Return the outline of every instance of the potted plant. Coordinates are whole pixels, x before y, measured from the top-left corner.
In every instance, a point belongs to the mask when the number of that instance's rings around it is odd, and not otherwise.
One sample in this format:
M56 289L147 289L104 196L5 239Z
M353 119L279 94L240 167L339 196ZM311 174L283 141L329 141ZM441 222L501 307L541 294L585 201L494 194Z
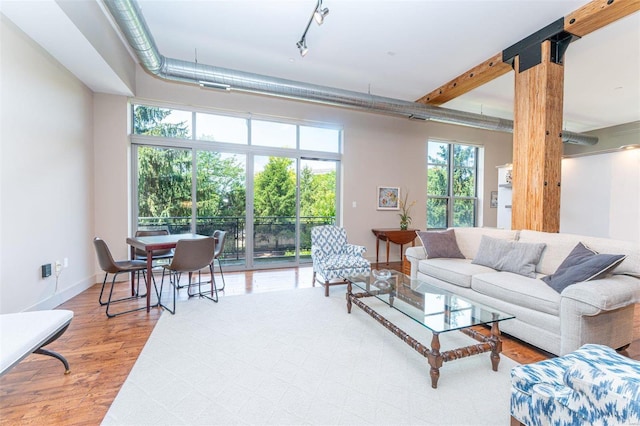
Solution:
M399 200L399 206L402 213L399 213L400 219L400 230L407 230L409 225L411 223L412 219L410 215L411 208L415 205L416 201L415 200L408 204L408 191L406 191L404 198Z

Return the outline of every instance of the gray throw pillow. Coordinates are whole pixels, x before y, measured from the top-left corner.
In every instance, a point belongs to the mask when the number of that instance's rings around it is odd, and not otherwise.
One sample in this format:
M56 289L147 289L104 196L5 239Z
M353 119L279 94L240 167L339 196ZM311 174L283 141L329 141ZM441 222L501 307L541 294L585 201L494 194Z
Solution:
M585 281L596 280L605 276L621 263L627 255L599 254L580 243L578 244L567 257L562 262L554 274L543 277L542 280L560 294L568 286L576 283Z
M535 270L546 244L542 243L526 243L508 240L496 239L483 235L479 247L478 252L471 263L487 266L500 271L506 271L511 272L531 278L535 278L536 274Z
M448 230L440 232L430 231L431 232L415 231L421 241L427 253L427 258L465 258L459 249L453 228Z
M583 243L579 242L570 253L562 262L557 269L555 273L557 273L576 265L577 265L587 260L598 253L584 245ZM548 275L550 276L543 277L542 280L547 282L554 275Z

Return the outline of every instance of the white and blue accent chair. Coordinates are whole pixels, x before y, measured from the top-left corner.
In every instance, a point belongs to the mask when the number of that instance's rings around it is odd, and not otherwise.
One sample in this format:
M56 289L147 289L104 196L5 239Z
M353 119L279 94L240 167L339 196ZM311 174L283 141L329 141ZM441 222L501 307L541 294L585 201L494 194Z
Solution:
M371 271L370 262L362 256L366 250L364 246L348 244L346 232L344 228L332 225L315 226L311 230L311 256L313 263L313 287L318 282L325 286L325 296L329 296L329 286L339 284L346 284L344 277L367 274ZM324 281L316 279L319 274Z
M515 367L511 371L511 397L510 401L511 425L524 424L528 426L549 425L559 426L570 425L633 425L640 424L640 362L621 355L611 348L603 345L587 344L567 355L532 364Z

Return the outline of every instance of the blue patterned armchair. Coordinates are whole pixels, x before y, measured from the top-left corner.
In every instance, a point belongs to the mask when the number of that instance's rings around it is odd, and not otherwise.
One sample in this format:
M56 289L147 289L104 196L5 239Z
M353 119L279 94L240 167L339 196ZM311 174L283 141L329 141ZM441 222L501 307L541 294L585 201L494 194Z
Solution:
M511 398L510 405L512 425L524 424L528 426L549 425L604 425L602 426L640 424L640 363L619 354L614 350L606 346L587 343L577 350L564 356L513 368L511 372Z
M343 277L353 275L366 274L370 272L370 263L363 257L363 253L367 250L364 246L355 245L347 243L347 238L345 229L334 225L325 225L312 228L311 233L311 255L313 263L313 286L315 286L318 273L325 281L318 280L321 284L325 286L325 296L329 296L329 285L345 284ZM341 281L335 282L336 279Z

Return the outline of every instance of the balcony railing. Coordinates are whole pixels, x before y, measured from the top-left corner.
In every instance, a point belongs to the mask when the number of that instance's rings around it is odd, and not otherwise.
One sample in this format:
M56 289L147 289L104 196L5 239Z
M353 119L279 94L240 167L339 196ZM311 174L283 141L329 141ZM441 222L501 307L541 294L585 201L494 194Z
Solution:
M259 262L267 262L282 261L295 258L296 248L296 217L255 217L253 224L253 245L254 261ZM196 220L196 233L203 235L212 235L215 229L227 231L223 252L220 258L225 264L245 264L247 238L245 217L223 216L198 216ZM138 222L138 229L168 229L171 234L186 233L191 232L191 217L139 217ZM311 227L335 223L335 217L322 217L300 217L300 260L310 259L311 242L310 237Z

